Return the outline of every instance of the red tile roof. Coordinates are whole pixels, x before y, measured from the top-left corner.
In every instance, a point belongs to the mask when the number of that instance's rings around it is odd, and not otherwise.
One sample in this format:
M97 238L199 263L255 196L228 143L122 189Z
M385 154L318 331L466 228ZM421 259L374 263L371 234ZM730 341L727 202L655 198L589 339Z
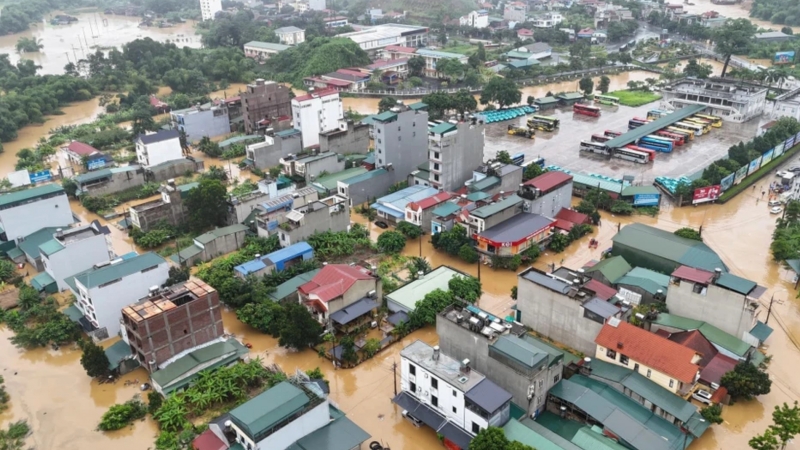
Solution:
M562 208L555 216L556 219L562 219L571 222L575 224L589 224L589 217L586 215L570 209Z
M738 361L725 355L718 353L714 358L713 357L701 372L699 377L706 382L719 384L722 376L726 373L734 369Z
M154 95L150 95L149 102L152 106L157 108L160 107L168 106L168 104L159 99Z
M406 207L416 211L420 209L424 210L438 205L442 203L451 199L455 195L449 192L439 192L439 193L416 202L410 202Z
M346 69L340 69L335 72L337 73L359 77L369 77L369 74L356 70Z
M87 144L77 141L73 141L66 147L71 151L79 155L90 155L99 151L95 148Z
M617 325L613 326L609 323L605 324L596 338L595 343L601 346L625 355L635 361L686 383L693 383L700 366L691 362L695 355L693 350L625 322L614 320Z
M706 367L711 360L718 354L718 351L714 345L710 342L697 330L693 330L687 331L673 333L669 336L669 340L680 344L693 350L701 355L702 357L698 364L702 367Z
M193 450L226 450L229 446L221 440L210 430L203 431L203 433L193 440L192 444Z
M331 79L325 80L320 78L314 77L307 77L306 80L310 80L314 82L329 85L331 86L346 87L350 86L353 83L350 81L335 79Z
M517 34L519 35L517 36L533 36L534 34L532 30L526 29L523 28L523 29L518 30Z
M680 266L672 273L672 277L680 278L681 279L699 283L708 284L712 281L714 274L710 272L703 270L689 267L685 266Z
M548 192L556 186L567 181L572 180L572 176L563 172L557 171L551 171L545 173L526 182L524 184L528 186L532 186L538 189L543 193Z
M563 219L559 219L557 218L554 223L554 227L568 232L572 229L575 224L572 222Z
M298 289L300 292L323 302L327 302L341 296L351 288L356 281L373 279L369 271L363 268L341 264L329 264L322 269L312 280L302 285Z
M334 89L328 88L320 89L305 95L296 97L293 100L300 102L306 101L310 100L314 98L318 98L331 95L338 95L338 91Z
M592 279L584 285L584 287L594 292L597 297L603 300L609 300L617 294L617 290L603 284L596 280Z

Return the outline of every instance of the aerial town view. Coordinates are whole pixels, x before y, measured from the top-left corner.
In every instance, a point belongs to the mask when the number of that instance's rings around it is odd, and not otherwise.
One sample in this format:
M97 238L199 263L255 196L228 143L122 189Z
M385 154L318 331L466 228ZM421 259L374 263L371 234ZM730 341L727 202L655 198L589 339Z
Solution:
M0 0L0 450L800 450L800 37L799 0Z

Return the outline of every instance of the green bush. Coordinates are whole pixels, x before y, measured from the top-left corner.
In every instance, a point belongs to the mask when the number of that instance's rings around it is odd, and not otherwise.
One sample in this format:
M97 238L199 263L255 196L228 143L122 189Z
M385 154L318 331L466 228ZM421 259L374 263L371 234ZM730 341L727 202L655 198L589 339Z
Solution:
M570 242L569 238L565 234L559 233L555 233L552 237L549 246L550 249L556 253L559 253L563 251L569 246Z
M143 418L147 414L148 408L140 399L136 398L121 404L115 404L103 415L99 424L98 428L103 431L111 431L121 429L130 424L134 421Z
M479 255L475 248L469 244L465 244L461 246L458 252L458 256L463 260L468 263L473 264L479 261Z
M610 210L613 214L622 215L631 215L634 211L633 206L629 203L625 201L621 200L617 200L611 206Z

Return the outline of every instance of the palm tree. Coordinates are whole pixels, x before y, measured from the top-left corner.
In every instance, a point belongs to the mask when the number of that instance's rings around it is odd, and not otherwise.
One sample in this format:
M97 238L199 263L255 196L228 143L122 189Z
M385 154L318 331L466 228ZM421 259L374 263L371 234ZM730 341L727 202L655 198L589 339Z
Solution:
M767 96L769 98L771 88L773 83L777 82L779 80L779 76L778 71L773 68L770 68L762 73L762 79L766 82L768 87Z

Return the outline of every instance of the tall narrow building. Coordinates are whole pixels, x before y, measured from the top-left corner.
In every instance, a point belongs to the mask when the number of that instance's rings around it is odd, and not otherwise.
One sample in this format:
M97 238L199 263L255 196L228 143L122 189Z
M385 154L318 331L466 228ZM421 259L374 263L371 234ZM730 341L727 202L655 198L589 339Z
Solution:
M484 136L484 125L482 121L472 119L455 123L443 122L431 128L428 133L428 141L430 180L432 186L444 191L456 191L462 187L467 180L471 179L473 171L483 162Z
M222 7L221 0L200 0L201 14L202 21L213 20L218 12L222 11Z
M291 101L289 88L273 81L267 81L258 78L254 83L247 85L246 91L241 94L242 105L245 130L247 134L255 134L258 130L267 128L270 123L282 117L289 118L291 114Z

